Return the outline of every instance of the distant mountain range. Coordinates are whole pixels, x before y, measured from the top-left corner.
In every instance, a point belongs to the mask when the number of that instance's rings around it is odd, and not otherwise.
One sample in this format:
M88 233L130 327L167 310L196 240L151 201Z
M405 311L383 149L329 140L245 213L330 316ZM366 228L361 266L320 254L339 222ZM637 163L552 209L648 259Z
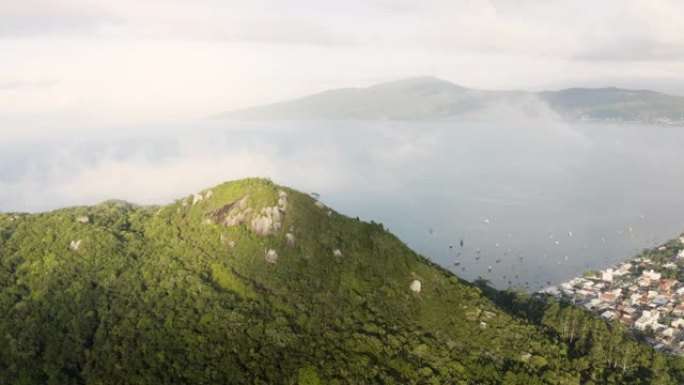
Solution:
M528 116L553 116L568 120L631 122L652 123L670 125L684 125L684 97L669 95L647 90L632 90L616 88L573 88L556 91L530 92L522 91L493 91L470 89L433 77L419 77L377 84L366 88L345 88L326 91L290 101L232 111L221 114L219 118L238 120L419 120L464 119L482 113L491 114L503 108L520 111Z

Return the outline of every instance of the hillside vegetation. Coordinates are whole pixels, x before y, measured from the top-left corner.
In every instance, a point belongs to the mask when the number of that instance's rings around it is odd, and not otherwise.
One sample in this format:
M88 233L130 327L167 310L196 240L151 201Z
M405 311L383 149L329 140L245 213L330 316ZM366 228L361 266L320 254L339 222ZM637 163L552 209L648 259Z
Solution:
M626 334L623 328L565 304L469 284L417 254L376 223L367 223L340 215L309 196L258 178L224 184L165 206L141 207L117 201L38 214L0 214L0 384L501 384L684 384L684 366L679 358L665 357Z

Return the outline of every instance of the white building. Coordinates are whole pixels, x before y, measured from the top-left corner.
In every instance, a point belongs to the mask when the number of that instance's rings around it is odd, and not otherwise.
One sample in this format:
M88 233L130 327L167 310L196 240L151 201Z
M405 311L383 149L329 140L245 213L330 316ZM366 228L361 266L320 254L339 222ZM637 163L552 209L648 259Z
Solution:
M604 271L602 271L602 280L608 282L612 282L613 280L613 269L611 268L609 268Z
M643 277L647 278L650 280L658 280L661 278L661 274L656 272L652 269L651 270L643 271L642 276Z
M607 320L612 320L616 318L614 311L608 310L607 310L601 314L601 318L602 317Z
M615 273L614 271L614 275L617 275L621 276L625 275L631 270L632 266L632 264L630 263L626 263L622 265L621 265Z
M585 308L590 309L588 310L605 308L606 306L601 299L597 298L595 298L584 304Z
M680 318L677 318L671 322L671 325L672 327L681 328L679 329L684 328L684 319Z
M674 329L670 327L666 327L660 334L661 336L666 337L672 338L674 335Z
M644 310L642 315L635 323L635 327L640 330L645 330L648 326L655 330L657 323L658 325L659 313L656 311L652 311Z

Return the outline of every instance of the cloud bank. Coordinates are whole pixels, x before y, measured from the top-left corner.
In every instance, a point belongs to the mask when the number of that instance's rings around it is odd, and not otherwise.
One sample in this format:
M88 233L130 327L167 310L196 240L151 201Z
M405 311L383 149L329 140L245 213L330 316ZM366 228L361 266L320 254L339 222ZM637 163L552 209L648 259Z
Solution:
M31 0L0 3L0 49L4 53L0 68L0 84L11 84L20 79L52 79L53 87L0 87L0 126L22 130L39 117L43 123L57 119L74 124L90 124L99 130L102 122L128 122L173 121L211 115L220 111L284 100L332 88L364 85L411 76L432 75L474 88L534 90L572 86L626 86L684 94L684 79L682 6L675 0L621 0L497 1L475 0L463 1L429 0L320 2L309 0L297 0L284 3L271 0L192 1L124 0L114 2L101 0Z

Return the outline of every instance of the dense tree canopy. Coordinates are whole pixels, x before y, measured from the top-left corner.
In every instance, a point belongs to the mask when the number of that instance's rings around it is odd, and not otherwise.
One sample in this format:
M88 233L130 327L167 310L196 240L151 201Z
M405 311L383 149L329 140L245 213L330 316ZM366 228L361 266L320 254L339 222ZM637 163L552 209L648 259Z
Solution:
M503 292L466 283L407 248L379 224L363 222L334 213L311 197L257 178L222 185L163 207L140 207L115 200L91 207L77 207L41 214L0 214L0 384L156 384L160 383L339 384L385 383L392 384L671 384L684 383L684 365L679 358L663 356L635 339L622 328L569 305L514 292ZM414 279L422 282L419 293L409 289Z

